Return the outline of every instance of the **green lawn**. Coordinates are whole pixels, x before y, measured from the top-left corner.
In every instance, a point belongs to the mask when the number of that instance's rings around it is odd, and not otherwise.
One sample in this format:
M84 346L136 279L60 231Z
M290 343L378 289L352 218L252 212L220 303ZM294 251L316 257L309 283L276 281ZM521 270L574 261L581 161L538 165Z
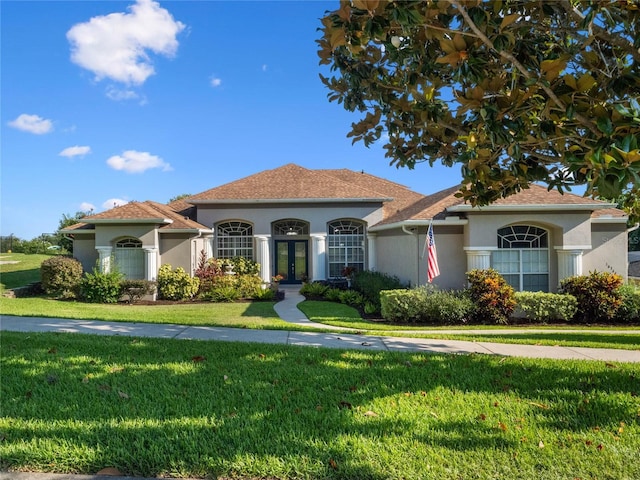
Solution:
M165 305L90 304L41 298L0 298L0 313L7 315L53 317L76 319L211 326L260 329L322 331L322 329L291 324L279 319L273 308L274 302L220 303L192 303ZM444 333L449 327L436 328L412 326L402 327L363 320L354 308L341 304L318 301L306 301L298 306L311 320L327 325L326 332L334 326L344 326L367 335L402 336L418 338L434 338L512 343L552 345L640 350L640 335L635 333L623 334L608 333L609 329L598 329L586 328L580 333L566 332L561 329L550 329L544 333L527 332L516 328L513 334L488 334L482 335L466 333L471 329L478 329L478 326L462 327L451 333ZM489 331L491 327L481 326ZM421 329L429 332L420 333Z
M0 262L19 262L17 263L8 263L0 264L0 292L9 289L27 285L31 283L40 281L40 265L45 259L50 258L50 255L36 254L30 254L2 253L0 256Z
M172 324L263 329L296 329L296 326L285 322L278 317L273 308L275 302L211 303L194 303L155 305L95 304L40 298L1 298L0 303L0 311L7 315L55 317L77 319Z
M554 479L640 479L640 462L634 461L640 449L640 366L632 364L609 364L602 362L534 360L475 355L453 356L350 351L236 343L107 337L68 334L26 334L2 332L1 363L0 470L93 474L105 467L115 467L125 475L295 479Z

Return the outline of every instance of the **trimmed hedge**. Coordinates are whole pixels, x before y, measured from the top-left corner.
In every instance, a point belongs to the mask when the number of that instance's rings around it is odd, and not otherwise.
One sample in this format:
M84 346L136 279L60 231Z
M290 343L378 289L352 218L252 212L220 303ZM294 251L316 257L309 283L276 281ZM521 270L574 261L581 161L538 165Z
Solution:
M58 296L64 299L73 299L77 297L78 290L83 274L83 268L80 262L76 258L61 256L54 256L43 261L40 268L42 289L47 293Z
M458 292L434 290L428 287L420 287L409 290L402 289L382 291L380 295L381 303L381 312L384 319L397 323L446 324L458 324L467 323L473 314L474 306L470 298L463 292Z
M521 313L531 322L548 322L557 321L568 322L573 318L578 309L577 300L573 295L538 292L515 292L515 298L517 303L516 314Z

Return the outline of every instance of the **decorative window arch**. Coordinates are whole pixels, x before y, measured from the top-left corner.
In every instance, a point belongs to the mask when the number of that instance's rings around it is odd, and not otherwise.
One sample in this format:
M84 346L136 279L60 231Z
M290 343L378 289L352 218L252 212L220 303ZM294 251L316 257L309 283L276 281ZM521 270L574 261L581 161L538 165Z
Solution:
M347 219L339 219L328 223L327 242L328 255L329 277L343 277L345 268L349 267L357 271L363 271L365 268L365 223L359 220Z
M237 256L252 260L254 259L253 235L253 226L247 222L239 221L226 221L218 224L216 228L216 258L232 258Z
M549 266L548 233L545 229L530 225L510 225L497 230L498 250L492 254L492 265L516 291L549 291Z
M145 263L144 252L142 249L142 241L133 237L127 237L115 241L114 260L117 270L121 273L128 279L145 279Z
M294 219L286 219L277 221L272 224L272 234L275 236L309 236L309 223L305 221Z

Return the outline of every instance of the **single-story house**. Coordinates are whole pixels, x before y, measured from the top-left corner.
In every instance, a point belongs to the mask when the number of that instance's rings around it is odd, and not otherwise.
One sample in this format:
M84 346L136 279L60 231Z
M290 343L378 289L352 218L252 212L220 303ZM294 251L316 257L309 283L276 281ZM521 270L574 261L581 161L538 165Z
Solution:
M396 183L366 173L342 169L307 169L292 163L264 171L165 205L153 202L134 202L83 218L82 222L63 230L74 240L74 254L89 272L96 266L108 270L113 261L127 277L155 280L160 264L183 268L193 274L202 250L208 257L225 258L240 256L258 261L262 280L268 283L276 273L284 277L283 283L299 283L305 279L320 280L341 277L345 267L388 273L412 285L426 284L427 280L427 259L424 253L428 226L432 223L440 272L432 283L444 289L457 289L466 286L466 271L494 267L518 290L556 291L562 278L594 271L611 271L627 279L627 215L613 204L567 193L563 194L535 185L489 206L473 207L455 196L458 186L429 195L418 193Z

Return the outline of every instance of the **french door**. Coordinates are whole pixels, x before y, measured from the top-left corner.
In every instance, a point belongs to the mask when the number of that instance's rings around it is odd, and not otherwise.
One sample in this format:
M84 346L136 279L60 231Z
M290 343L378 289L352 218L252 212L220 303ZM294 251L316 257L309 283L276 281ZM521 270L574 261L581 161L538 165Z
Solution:
M299 284L307 276L308 268L308 244L307 240L275 240L275 249L276 257L275 261L276 269L276 274L282 276L281 284Z

